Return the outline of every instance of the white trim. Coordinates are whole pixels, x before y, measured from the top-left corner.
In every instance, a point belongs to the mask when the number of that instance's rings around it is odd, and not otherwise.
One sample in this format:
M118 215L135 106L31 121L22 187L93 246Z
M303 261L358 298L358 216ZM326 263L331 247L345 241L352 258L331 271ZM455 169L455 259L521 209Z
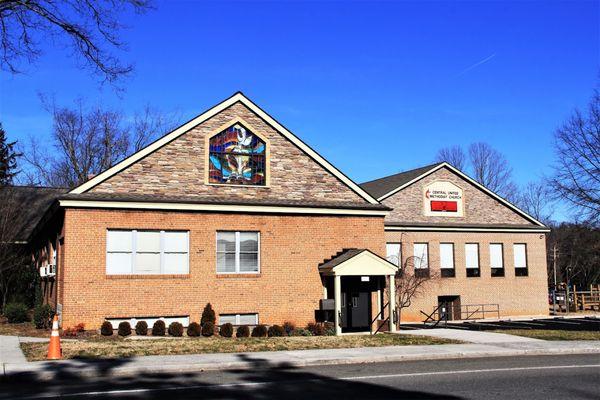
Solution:
M69 200L59 200L60 207L91 208L137 209L152 210L170 210L193 211L229 212L258 213L280 213L303 214L347 215L383 216L387 215L387 211L375 210L350 209L319 207L295 207L260 205L242 205L208 204L172 203L150 202L101 201Z
M379 202L358 185L351 180L332 165L292 133L280 124L241 93L239 92L166 135L143 149L132 155L86 182L70 191L69 193L78 194L83 193L87 191L136 162L167 144L196 126L238 102L242 103L285 137L306 153L328 171L335 176L368 202L372 204L378 204Z
M385 226L385 231L435 231L433 232L442 231L449 231L472 232L496 232L519 233L548 233L552 230L548 228L543 229L509 228L498 228L458 227L438 227L434 226L430 227L414 226Z
M503 204L527 219L540 226L545 227L543 223L534 218L517 207L468 176L461 171L446 162L444 162L434 167L408 182L377 198L378 202L385 199L425 177L438 170L445 167L458 175L465 180L472 184Z

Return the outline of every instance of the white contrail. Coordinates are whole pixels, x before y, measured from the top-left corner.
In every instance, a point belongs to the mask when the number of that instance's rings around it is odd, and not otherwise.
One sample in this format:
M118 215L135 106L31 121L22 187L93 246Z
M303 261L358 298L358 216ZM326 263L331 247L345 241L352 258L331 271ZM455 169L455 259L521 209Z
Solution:
M492 59L496 56L496 53L494 53L489 56L473 64L462 71L457 75L457 77L462 75L471 70L481 65L486 63Z

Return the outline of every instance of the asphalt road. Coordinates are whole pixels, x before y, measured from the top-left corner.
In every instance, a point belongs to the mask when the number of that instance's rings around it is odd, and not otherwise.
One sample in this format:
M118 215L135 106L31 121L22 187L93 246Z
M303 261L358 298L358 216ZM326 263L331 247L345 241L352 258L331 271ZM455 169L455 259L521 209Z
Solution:
M256 367L252 370L216 371L196 373L162 374L141 374L135 378L127 377L84 379L65 376L58 381L46 382L30 376L0 382L0 398L21 399L60 398L179 399L351 399L533 399L600 399L600 355L566 355L559 356L498 357L494 358L407 362L289 368L274 366L255 360Z

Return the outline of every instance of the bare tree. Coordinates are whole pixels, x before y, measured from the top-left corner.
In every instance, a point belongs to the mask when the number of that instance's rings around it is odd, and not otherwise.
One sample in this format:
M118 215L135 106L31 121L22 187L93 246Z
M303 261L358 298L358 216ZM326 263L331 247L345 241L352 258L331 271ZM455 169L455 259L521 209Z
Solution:
M21 210L22 205L15 194L13 188L9 186L4 186L0 188L0 293L1 309L3 310L6 305L8 297L15 282L18 278L18 270L24 268L27 264L25 258L25 246L17 240L20 227L23 225L19 222L23 214Z
M529 182L524 188L519 191L516 202L519 207L528 214L547 225L551 223L551 218L554 211L553 204L550 191L547 183L542 181L543 182Z
M23 63L34 63L42 53L42 47L51 43L66 44L85 66L107 81L114 82L120 77L132 72L132 65L124 64L113 54L112 50L124 49L124 44L120 38L124 26L120 21L121 15L130 10L140 14L151 8L150 0L0 0L0 67L4 70L13 73L21 73Z
M474 179L492 191L505 198L510 200L514 200L517 189L515 185L512 181L512 169L509 165L505 157L498 151L494 149L487 143L480 142L469 145L469 159L474 175Z
M403 267L399 268L395 278L396 305L397 315L396 322L400 323L401 320L402 310L411 306L414 299L420 297L426 292L428 284L438 279L439 275L436 271L431 269L429 263L425 265L422 257L413 257L407 257Z
M436 155L435 160L437 162L447 162L458 169L462 171L466 168L466 155L461 146L452 146L440 149Z
M596 226L600 225L600 92L596 90L590 102L586 114L576 109L572 115L555 133L555 146L556 162L554 166L554 175L551 182L557 196L570 204L573 211L577 213L580 220L587 222Z
M86 108L83 101L78 101L76 108L57 107L53 104L47 107L53 118L52 145L45 148L39 140L32 138L29 148L25 151L24 158L32 168L29 173L29 182L49 186L71 188L79 185L95 175L111 167L130 154L144 147L151 141L174 127L177 116L169 117L147 106L142 113L135 115L131 121L118 111L103 109L99 107Z

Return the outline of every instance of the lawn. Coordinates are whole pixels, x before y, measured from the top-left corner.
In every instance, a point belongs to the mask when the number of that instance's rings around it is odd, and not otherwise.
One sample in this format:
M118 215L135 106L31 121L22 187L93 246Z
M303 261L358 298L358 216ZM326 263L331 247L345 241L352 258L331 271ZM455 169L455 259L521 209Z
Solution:
M291 350L345 348L366 347L375 347L405 345L428 345L460 343L456 341L426 337L402 335L379 334L374 336L367 335L345 336L282 337L276 338L231 338L211 337L145 340L132 340L119 338L109 339L104 338L81 340L70 342L62 342L63 358L109 358L156 355L247 352ZM29 361L45 360L48 345L44 343L22 343L21 348Z
M510 329L508 330L499 330L494 332L507 334L527 337L552 341L553 340L600 340L600 331L576 331L554 330L539 330L531 329L533 330L521 329Z

